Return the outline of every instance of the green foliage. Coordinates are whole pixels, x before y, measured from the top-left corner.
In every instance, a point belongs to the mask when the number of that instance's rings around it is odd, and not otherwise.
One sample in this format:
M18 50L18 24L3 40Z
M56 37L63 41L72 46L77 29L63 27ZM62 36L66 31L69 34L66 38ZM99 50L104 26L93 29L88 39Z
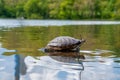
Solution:
M38 12L39 11L37 3L37 0L30 0L25 4L24 9L27 15L27 17L30 17L31 19L33 13L33 15L38 15L37 11Z
M0 0L0 17L5 17L3 14L5 13L4 2L4 0Z
M0 0L0 17L5 17L12 18L23 17L29 19L72 19L70 20L75 19L120 19L120 13L119 15L120 9L120 1L118 0Z
M41 19L45 18L47 14L46 9L47 11L47 5L45 5L46 3L46 1L40 0L30 0L25 4L24 9L27 15L27 18L33 18L37 19L35 18Z
M22 4L18 4L18 6L16 6L16 17L25 17L25 12L23 8L24 5Z

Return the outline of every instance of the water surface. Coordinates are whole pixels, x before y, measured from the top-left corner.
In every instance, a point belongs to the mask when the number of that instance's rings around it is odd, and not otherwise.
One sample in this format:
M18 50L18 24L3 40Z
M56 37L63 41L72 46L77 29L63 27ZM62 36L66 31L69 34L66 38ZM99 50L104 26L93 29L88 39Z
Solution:
M0 26L9 27L16 27L20 26L18 27L23 26L57 26L72 25L115 25L120 24L120 21L104 21L100 20L102 21L90 20L92 21L88 20L83 20L85 21L81 20L83 21L79 20L33 20L19 19L0 19Z
M23 20L22 25L20 25L15 27L16 22L13 24L12 20L10 20L11 22L10 27L5 25L1 25L0 30L0 80L119 80L120 78L119 73L120 75L120 36L119 38L120 32L120 25L69 25L60 26L54 25L47 25L35 26L36 25L29 26L23 25L24 21ZM74 37L79 39L83 38L86 39L86 43L83 44L79 53L72 53L74 52L68 53L67 52L61 53L45 53L40 50L42 48L46 46L46 45L49 41L58 36L69 36ZM6 21L2 20L3 22L1 23L5 24ZM46 20L44 23L47 24ZM33 21L29 22L32 23L35 21L31 22Z

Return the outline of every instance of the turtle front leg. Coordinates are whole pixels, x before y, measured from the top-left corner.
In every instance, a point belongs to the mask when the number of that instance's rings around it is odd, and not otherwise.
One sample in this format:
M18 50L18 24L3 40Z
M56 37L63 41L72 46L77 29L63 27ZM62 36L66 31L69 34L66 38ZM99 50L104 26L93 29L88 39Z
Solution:
M71 51L79 52L80 50L80 46L78 46L76 47Z

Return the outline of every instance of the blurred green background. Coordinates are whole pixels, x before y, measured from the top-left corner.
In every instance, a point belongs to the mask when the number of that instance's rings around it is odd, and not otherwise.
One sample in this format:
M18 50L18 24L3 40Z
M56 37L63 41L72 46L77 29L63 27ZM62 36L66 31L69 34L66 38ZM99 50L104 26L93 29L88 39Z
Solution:
M108 20L119 20L120 18L120 0L0 0L0 18L21 18L32 19L66 19L75 20L86 19L90 19L97 20L95 19Z

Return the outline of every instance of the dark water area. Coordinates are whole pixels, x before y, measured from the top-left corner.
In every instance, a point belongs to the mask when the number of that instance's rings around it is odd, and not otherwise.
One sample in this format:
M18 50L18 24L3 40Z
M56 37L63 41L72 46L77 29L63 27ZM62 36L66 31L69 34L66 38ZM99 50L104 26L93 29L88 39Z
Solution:
M0 29L0 80L120 80L120 36L119 38L120 32L120 25L79 25L73 26L65 25L63 26L27 26L9 27L1 26ZM40 50L40 49L45 47L49 41L58 36L69 36L80 39L82 38L86 40L86 41L80 48L80 52L76 53L77 52L58 52L46 53Z

